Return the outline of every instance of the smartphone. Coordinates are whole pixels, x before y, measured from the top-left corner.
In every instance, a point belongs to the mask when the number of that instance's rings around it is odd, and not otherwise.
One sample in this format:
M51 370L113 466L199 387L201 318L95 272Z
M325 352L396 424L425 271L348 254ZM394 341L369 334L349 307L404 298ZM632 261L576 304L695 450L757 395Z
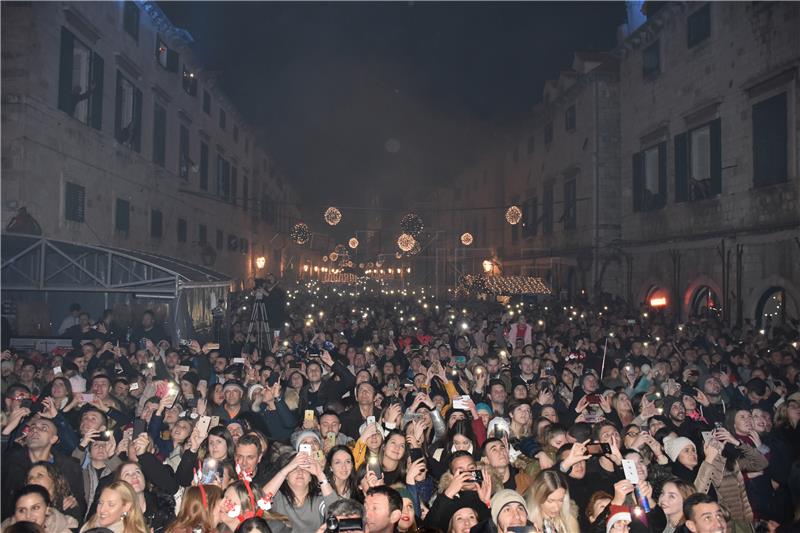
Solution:
M378 478L382 477L381 465L378 456L370 456L367 462L367 470L375 473Z
M604 455L611 454L611 449L610 444L606 443L595 442L587 444L586 449L588 454L595 456L600 456Z
M240 357L238 357L232 359L232 364L245 364L245 359Z
M190 371L190 367L185 365L180 365L175 367L176 371L185 373Z
M146 432L147 424L145 420L137 418L134 422L133 429L133 439L137 438L141 434Z
M304 453L310 456L312 452L310 444L300 444L298 449L299 453Z
M601 402L601 396L598 394L591 394L586 396L587 402L589 404L600 404Z
M107 431L104 431L99 435L95 437L94 438L95 441L105 442L109 441L110 437L113 435L113 431L109 430L105 430Z
M468 396L458 396L453 401L453 409L458 410L469 410L468 400L471 398Z
M336 442L336 433L334 432L329 432L326 437L327 443L329 447L331 447L335 446Z
M55 376L61 375L62 374L62 370L61 366L57 366L53 368L53 372Z
M212 458L208 457L203 460L201 471L201 484L212 484L216 482L221 482L224 475L224 467L222 462L219 462Z
M273 370L269 377L267 382L268 386L272 387L273 386L278 382L280 376L279 372Z
M704 444L709 442L713 437L713 432L709 431L703 431L701 433L703 440Z
M511 526L505 530L509 533L536 533L536 529L532 526Z
M220 420L219 416L212 416L211 419L210 427L212 427L212 428L217 426L220 424Z
M371 425L376 423L376 419L375 416L368 416L366 420L366 425Z
M304 416L304 420L307 422L313 423L315 418L315 415L314 410L305 410Z
M419 460L419 459L423 458L424 454L422 449L420 448L411 448L409 452L410 457L412 462Z
M207 343L206 345L209 350L219 350L220 348L220 347L219 343Z
M137 382L132 382L129 387L129 391L134 391L139 389L139 383Z
M203 435L207 433L211 426L211 416L201 416L198 421L194 428L199 435Z
M93 401L94 401L94 394L92 393L82 393L81 396L83 402L85 403L89 403Z
M480 470L476 470L474 471L473 472L473 481L477 483L481 483L484 481L484 477L482 471Z

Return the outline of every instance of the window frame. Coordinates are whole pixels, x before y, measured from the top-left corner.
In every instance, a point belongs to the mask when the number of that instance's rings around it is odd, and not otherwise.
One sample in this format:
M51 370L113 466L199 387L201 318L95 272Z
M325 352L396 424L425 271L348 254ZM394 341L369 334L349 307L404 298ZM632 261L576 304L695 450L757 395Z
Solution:
M139 43L140 23L140 15L141 13L135 1L127 0L123 4L123 31L127 34L138 44ZM131 23L129 16L133 16L135 12L135 21ZM135 24L135 28L132 28L133 24Z
M64 216L66 221L84 223L86 219L86 188L79 184L70 181L66 181L64 191ZM70 209L70 196L74 196L74 202L76 202L74 209Z
M93 48L80 39L66 27L62 25L59 58L58 108L76 120L99 131L102 130L103 99L104 85L104 60ZM75 42L88 51L88 86L85 91L77 96L77 103L73 95L74 54ZM75 114L77 107L86 99L86 120L79 119Z
M687 18L687 48L690 49L706 41L711 36L712 28L711 5L709 1L701 7L694 10ZM698 31L704 31L704 34L697 34ZM705 23L700 27L701 21Z
M159 240L163 238L164 229L163 212L157 209L151 209L150 216L150 235L151 239L155 239Z
M752 101L751 106L752 163L752 170L753 176L752 181L754 189L768 187L785 183L789 181L792 170L790 164L791 151L790 144L792 136L791 127L793 123L790 119L790 87L783 87L779 90L766 94L761 98ZM756 134L757 123L757 107L762 110L768 102L772 102L781 97L783 101L783 129L782 133L784 142L782 149L783 157L779 158L770 153L764 154L761 159L769 164L769 162L781 161L782 172L783 176L777 178L771 177L759 178L759 170L758 166L759 160L758 150L761 137ZM776 125L766 118L765 131L774 136L778 131Z
M114 229L116 233L120 233L126 236L130 234L130 216L131 208L130 201L123 198L117 197L115 201L114 218Z
M642 49L642 74L644 79L653 79L657 77L661 74L661 60L660 39L655 40ZM648 66L647 61L648 56L655 57L656 61L655 66ZM655 54L651 53L655 48Z
M152 159L153 163L164 168L166 167L167 149L167 108L157 101L154 101L153 110L153 136Z
M565 130L569 132L576 130L576 107L574 104L566 108L565 113Z

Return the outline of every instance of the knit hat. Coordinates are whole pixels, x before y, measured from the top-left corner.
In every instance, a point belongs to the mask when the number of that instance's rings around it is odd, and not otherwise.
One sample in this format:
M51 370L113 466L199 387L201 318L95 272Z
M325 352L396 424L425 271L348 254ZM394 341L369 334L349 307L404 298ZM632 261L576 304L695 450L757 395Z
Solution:
M193 386L195 389L198 385L199 381L199 377L197 373L191 371L186 373L181 377L182 382L184 380L190 382Z
M626 521L630 523L632 519L629 509L625 506L612 505L609 506L609 517L606 524L606 533L610 533L615 523L622 521Z
M262 391L264 388L264 386L260 384L253 384L248 388L247 393L247 398L252 401L253 399L253 395L258 392Z
M243 394L246 392L244 386L238 381L235 380L225 381L223 388L223 392L230 389L231 388L238 388Z
M663 411L664 416L669 417L671 410L672 406L676 403L682 403L682 397L668 396L664 396Z
M490 502L491 515L492 521L497 525L497 519L499 514L503 508L512 503L518 503L527 509L525 501L521 495L517 491L509 489L503 489L494 494Z
M688 446L694 444L691 440L685 437L676 437L672 438L664 438L664 448L665 452L672 462L676 461L678 456L682 450Z
M309 438L313 438L317 440L320 446L322 446L322 440L318 432L310 430L305 430L293 434L291 439L293 447L295 451L299 451L299 446L305 439Z
M479 402L481 403L476 404L476 410L479 414L482 411L486 412L491 416L493 415L493 411L492 407L488 404L483 402Z

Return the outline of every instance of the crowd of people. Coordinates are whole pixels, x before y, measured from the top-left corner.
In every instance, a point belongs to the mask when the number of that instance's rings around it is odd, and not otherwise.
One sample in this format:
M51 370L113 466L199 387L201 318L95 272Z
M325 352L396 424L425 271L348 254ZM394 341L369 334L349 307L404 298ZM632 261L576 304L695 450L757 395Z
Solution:
M260 350L247 341L247 312L233 326L229 346L172 338L148 311L139 326L119 334L106 313L95 322L75 308L59 329L75 340L73 350L53 353L7 350L2 354L2 528L4 532L179 533L269 532L322 533L326 531L478 533L681 532L800 531L800 414L798 324L730 327L710 316L678 323L659 311L630 309L618 302L445 302L416 291L403 296L345 295L330 287L301 285L289 292L285 323L269 325L279 336Z

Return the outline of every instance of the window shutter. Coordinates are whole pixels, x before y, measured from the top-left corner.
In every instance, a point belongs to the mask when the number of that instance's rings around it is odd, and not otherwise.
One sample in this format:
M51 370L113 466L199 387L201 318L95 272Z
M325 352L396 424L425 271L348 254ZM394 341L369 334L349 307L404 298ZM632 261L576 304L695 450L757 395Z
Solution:
M90 120L90 125L97 130L102 130L102 119L104 80L104 60L97 53L92 53L91 78L91 82L90 111L91 115Z
M688 145L688 133L682 133L674 137L675 161L675 202L684 202L688 200L688 166L689 162Z
M78 222L84 222L85 218L85 188L79 185L67 181L65 188L65 219Z
M754 182L755 186L761 186L770 185L786 181L788 172L787 134L787 93L785 92L758 103L753 106L752 114L753 130L753 150Z
M659 167L659 191L657 207L663 207L666 205L667 193L667 144L666 141L658 145Z
M173 50L169 49L167 51L167 70L171 72L177 73L179 65L179 53Z
M238 183L238 168L234 166L231 169L231 181L230 179L231 187L230 186L231 193L231 201L233 205L237 205Z
M142 102L142 92L138 89L134 87L133 112L133 117L134 125L132 134L133 136L133 140L132 144L137 152L141 152L141 124Z
M116 84L115 107L115 137L119 142L123 142L122 135L122 97L123 93L122 86L122 74L117 70Z
M70 31L62 27L61 36L60 62L59 79L59 88L58 105L59 109L67 113L71 116L73 112L72 85L72 72L74 37Z
M716 195L721 194L722 167L721 160L721 119L718 118L710 123L710 160L711 166L710 170L711 178L711 194Z
M635 212L643 210L642 200L643 194L644 166L644 152L639 152L634 154L632 159L633 165L633 181L632 185L633 191L633 209Z
M200 186L201 190L208 190L208 177L209 153L207 144L201 142L200 157Z

